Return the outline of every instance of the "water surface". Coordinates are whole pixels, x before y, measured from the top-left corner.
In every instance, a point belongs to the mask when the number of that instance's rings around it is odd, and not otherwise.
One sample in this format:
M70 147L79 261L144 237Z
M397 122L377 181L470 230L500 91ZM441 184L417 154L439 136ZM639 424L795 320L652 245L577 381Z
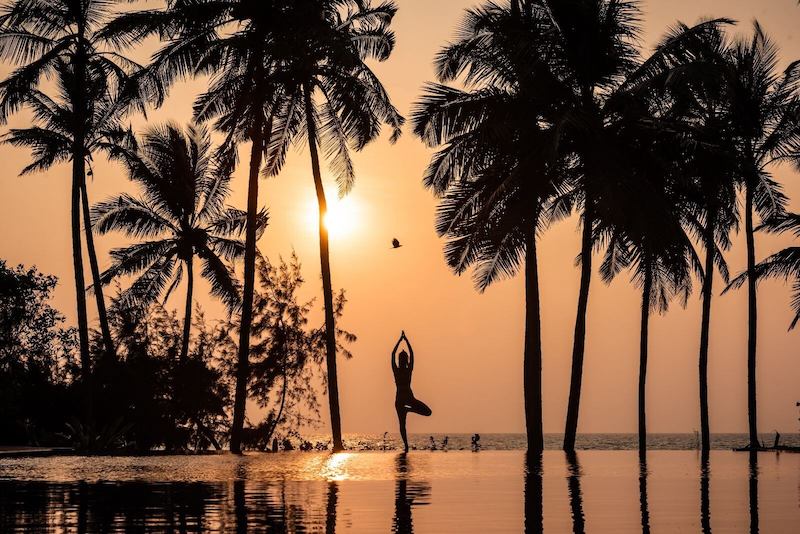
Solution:
M249 454L242 456L65 457L0 459L0 532L188 532L211 531L238 532L394 532L406 533L565 532L735 532L796 533L800 520L800 454L712 452L706 461L695 451L652 451L643 466L633 451L580 451L574 458L557 451L546 451L541 460L527 458L522 451L442 452L417 451L406 455L395 452Z

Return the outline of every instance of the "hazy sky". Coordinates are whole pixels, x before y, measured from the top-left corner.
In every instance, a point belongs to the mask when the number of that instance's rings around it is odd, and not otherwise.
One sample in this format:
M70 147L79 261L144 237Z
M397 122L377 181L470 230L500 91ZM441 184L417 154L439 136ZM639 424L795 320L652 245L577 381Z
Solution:
M353 359L338 366L344 432L379 432L396 429L389 353L402 328L408 333L417 354L413 386L416 395L432 407L433 417L410 417L410 432L524 432L522 400L523 288L521 277L494 285L482 295L475 291L469 276L455 277L443 262L442 245L433 228L436 201L420 182L431 153L409 132L394 146L384 136L355 157L358 180L345 205L353 225L348 231L332 232L333 286L346 288L349 300L342 326L358 335ZM60 278L54 303L71 321L75 320L69 232L69 168L65 165L45 174L24 178L15 177L28 160L28 151L0 146L3 176L0 180L0 258L37 267ZM640 296L622 275L610 288L594 278L590 297L580 432L635 432ZM539 250L544 334L544 431L563 432L579 271L573 264L580 245L577 218L559 223L543 236ZM700 307L696 293L685 310L677 306L652 321L648 393L649 430L653 432L690 432L698 427L697 359ZM781 282L764 282L759 293L759 419L761 431L798 431L796 401L800 399L800 364L797 347L799 331L786 332L790 319L788 290ZM423 83L432 79L432 55L452 36L465 8L476 4L471 0L397 0L400 9L394 23L398 47L390 60L375 67L398 108L407 115ZM315 201L307 149L293 151L282 175L261 183L260 203L270 207L271 223L258 245L271 259L297 251L307 277L305 297L320 295L318 247L314 217ZM714 298L710 358L711 432L746 432L746 295L743 291ZM648 49L676 19L691 23L708 16L725 16L739 20L738 31L749 31L752 19L757 18L782 49L782 62L800 57L800 9L795 0L725 1L693 0L652 1L645 2L643 46ZM116 165L97 161L89 193L92 203L131 187ZM197 81L177 86L165 106L149 119L189 121L193 97L205 84ZM792 198L791 209L800 210L800 175L787 167L774 172ZM757 236L758 259L791 243L789 238ZM246 168L243 164L234 178L231 204L245 207ZM735 236L735 247L726 255L733 273L744 267L743 236ZM97 238L101 268L109 266L108 248L124 243L119 237ZM211 317L221 313L221 305L208 299L204 282L194 291ZM27 126L30 116L21 113L10 121L12 127ZM168 305L179 306L184 295L178 290ZM398 250L390 249L393 236L405 244Z

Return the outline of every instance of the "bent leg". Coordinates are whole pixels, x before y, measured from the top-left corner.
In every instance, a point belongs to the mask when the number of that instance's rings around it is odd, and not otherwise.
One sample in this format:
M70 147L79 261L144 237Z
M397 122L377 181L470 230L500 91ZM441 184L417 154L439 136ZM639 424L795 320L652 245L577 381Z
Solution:
M408 411L414 413L424 416L429 416L432 414L432 410L423 402L413 397L405 406Z

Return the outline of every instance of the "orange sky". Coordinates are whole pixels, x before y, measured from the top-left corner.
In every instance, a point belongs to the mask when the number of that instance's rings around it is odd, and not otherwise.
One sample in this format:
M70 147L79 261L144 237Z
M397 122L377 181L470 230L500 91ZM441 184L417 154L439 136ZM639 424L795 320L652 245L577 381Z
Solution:
M442 244L433 231L435 201L420 181L431 153L408 133L394 146L383 137L355 157L358 180L349 202L358 223L350 232L331 236L333 285L346 288L349 300L342 325L360 337L353 347L355 358L339 365L344 432L381 432L396 429L389 352L402 328L407 332L417 352L414 392L434 409L432 418L410 418L410 432L524 432L522 397L523 290L521 277L497 284L481 295L474 290L470 278L451 275L442 258ZM65 165L40 176L16 178L29 157L27 151L0 146L3 176L0 180L0 257L12 264L23 263L60 277L54 303L72 322L74 313L69 232L69 169ZM595 277L590 298L580 432L635 432L639 297L623 276L608 288ZM556 225L544 235L540 247L544 348L545 432L562 432L565 413L572 338L579 273L573 262L579 248L577 218ZM700 302L696 293L686 310L677 307L652 322L648 404L650 432L690 432L698 427L697 372ZM796 347L798 332L786 332L790 319L788 289L779 282L765 282L760 291L758 387L761 431L797 432L796 400L800 400L800 364ZM394 23L398 45L390 61L375 67L398 107L406 116L423 83L432 79L432 56L452 34L470 0L398 0L400 9ZM271 258L297 250L307 278L305 296L320 294L317 234L308 214L315 202L307 150L295 150L281 176L262 182L260 202L270 208L272 219L258 246ZM711 432L746 432L746 305L744 291L714 299L710 359ZM755 16L781 47L783 61L800 57L800 9L794 0L679 0L655 2L644 2L644 45L649 48L677 18L690 23L703 16L725 16L740 20L739 31L746 31ZM151 120L189 121L193 96L205 85L197 81L176 86L165 107L151 115ZM133 191L117 166L98 161L89 193L93 203L122 190ZM793 200L790 207L800 211L800 175L786 168L775 171ZM789 244L789 238L757 236L759 259ZM237 170L231 204L245 207L246 166ZM727 257L733 273L744 266L743 236L738 236ZM118 236L97 238L101 268L108 267L107 249L123 242ZM211 317L220 313L222 306L207 299L203 282L195 290ZM10 127L27 126L30 117L23 112L10 120ZM389 249L393 236L405 244L400 250ZM183 296L179 290L168 304L178 307Z

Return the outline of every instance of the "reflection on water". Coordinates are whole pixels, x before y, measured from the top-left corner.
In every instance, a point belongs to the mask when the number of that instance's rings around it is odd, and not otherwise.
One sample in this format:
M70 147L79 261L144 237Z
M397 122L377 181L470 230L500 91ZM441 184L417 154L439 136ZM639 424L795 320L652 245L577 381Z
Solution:
M326 517L325 530L326 534L332 534L336 532L337 507L338 501L338 483L335 481L329 481L328 485L326 505Z
M701 529L704 534L711 534L710 494L710 460L708 451L701 452L700 481L700 499L701 521Z
M580 481L582 473L580 465L577 457L577 453L569 451L566 455L569 470L568 483L569 496L573 525L573 533L578 534L584 534L585 530L585 521L583 509L583 500Z
M639 465L639 493L640 509L642 534L650 534L650 515L649 510L647 488L648 474L646 454L640 454Z
M719 452L703 455L693 452L650 452L640 459L637 453L583 451L574 456L555 451L529 456L513 452L417 452L406 455L393 453L248 455L244 457L176 458L118 458L0 459L0 532L291 532L393 532L397 533L570 532L711 532L712 524L717 532L743 531L749 523L751 532L793 532L800 520L798 487L800 456ZM197 480L200 473L209 480Z
M750 534L758 534L759 530L758 501L758 453L752 450L749 454L749 481L748 488L750 520Z
M533 453L525 454L525 469L524 504L524 522L526 534L539 534L543 532L543 462L541 454Z
M431 486L426 482L409 480L411 475L408 454L400 452L396 459L395 506L392 531L399 534L413 534L414 530L413 521L412 507L428 505L430 501Z

